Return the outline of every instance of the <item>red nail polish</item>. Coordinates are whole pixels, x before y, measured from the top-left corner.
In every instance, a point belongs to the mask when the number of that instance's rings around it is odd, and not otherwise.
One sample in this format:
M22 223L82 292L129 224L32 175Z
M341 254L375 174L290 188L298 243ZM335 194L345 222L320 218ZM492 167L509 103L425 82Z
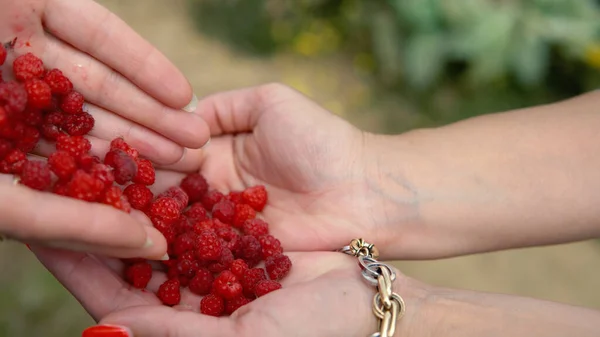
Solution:
M126 328L118 326L106 325L100 325L98 326L94 326L87 329L82 332L82 337L134 337L128 332L130 331Z

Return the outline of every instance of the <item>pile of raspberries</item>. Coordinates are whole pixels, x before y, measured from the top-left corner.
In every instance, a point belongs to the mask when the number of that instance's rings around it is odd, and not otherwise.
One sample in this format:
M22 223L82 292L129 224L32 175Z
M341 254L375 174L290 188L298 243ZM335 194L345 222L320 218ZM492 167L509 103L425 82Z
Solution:
M167 280L160 285L156 294L165 306L175 306L181 302L181 290L186 287L194 294L202 296L199 311L204 314L214 316L228 315L257 298L282 288L280 281L290 272L292 264L288 256L284 254L280 241L269 233L269 224L259 217L268 202L267 190L263 185L252 186L240 191L221 192L210 187L204 176L199 173L188 174L179 184L155 195L150 188L155 182L155 169L152 162L144 158L121 137L111 140L109 151L101 158L91 153L91 144L85 136L94 128L94 117L83 110L85 100L82 94L75 90L71 81L58 69L46 69L41 59L30 53L17 56L12 65L15 80L4 81L1 70L6 60L7 49L0 43L0 173L15 175L21 184L35 190L89 202L105 204L128 213L134 209L144 212L151 220L155 228L163 234L168 244L169 260L159 262L160 268L167 274ZM123 259L125 266L123 277L135 288L146 290L157 264L141 258ZM40 140L55 144L56 151L49 155L47 160L34 154Z

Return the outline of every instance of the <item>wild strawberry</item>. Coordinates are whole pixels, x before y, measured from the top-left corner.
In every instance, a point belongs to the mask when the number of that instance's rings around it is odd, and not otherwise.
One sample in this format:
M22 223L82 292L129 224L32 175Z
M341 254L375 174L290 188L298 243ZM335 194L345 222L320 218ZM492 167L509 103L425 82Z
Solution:
M276 281L280 280L286 276L290 272L292 265L291 261L288 256L281 254L277 254L279 255L270 256L266 258L265 263L265 268L271 280L275 280Z
M61 102L60 107L65 113L70 114L78 114L82 112L84 102L84 98L82 94L74 90L72 90L67 94L63 97Z
M221 298L213 294L209 294L202 298L200 305L200 312L206 315L218 317L222 315L224 311L224 300Z
M282 286L279 282L271 280L263 280L259 282L258 282L255 287L255 293L257 297L260 297L265 295L269 293L282 288Z
M65 95L70 92L73 88L72 82L58 69L52 69L46 73L44 77L44 81L49 85L51 89L53 94L61 95Z
M188 195L191 202L196 202L201 200L201 199L208 190L208 184L204 176L199 173L195 173L187 176L181 181L180 186L185 192Z
M139 184L132 184L125 187L124 193L133 208L139 210L146 210L150 204L153 198L153 194L151 190L147 186Z
M45 82L37 78L33 78L25 82L24 87L27 93L28 99L28 103L31 107L41 109L47 108L51 106L52 100L52 94L50 86Z
M16 79L23 82L35 78L41 78L44 74L45 71L43 61L33 54L31 53L26 53L16 58L13 63L13 71Z
M241 228L247 220L254 219L256 216L256 212L253 208L246 204L235 204L234 210L234 214L231 225L235 227Z
M181 299L180 286L180 281L177 279L172 279L166 281L160 285L157 292L157 296L162 302L164 304L168 306L173 306L179 304Z
M242 192L242 198L243 202L249 205L258 212L262 211L266 205L268 200L268 195L266 189L263 185L258 185L256 186L250 187Z
M61 180L66 180L70 179L73 174L77 169L77 163L74 157L69 153L65 151L58 151L51 154L48 159L48 163L53 173Z
M128 266L125 271L125 276L126 280L136 288L142 289L146 288L152 276L152 266L146 261L141 261Z
M136 159L138 169L133 179L133 183L141 184L149 186L154 184L155 180L155 170L153 164L149 160L141 158Z
M38 161L29 161L24 164L23 169L20 176L20 183L33 189L42 191L46 190L50 187L51 183L51 172L46 162Z

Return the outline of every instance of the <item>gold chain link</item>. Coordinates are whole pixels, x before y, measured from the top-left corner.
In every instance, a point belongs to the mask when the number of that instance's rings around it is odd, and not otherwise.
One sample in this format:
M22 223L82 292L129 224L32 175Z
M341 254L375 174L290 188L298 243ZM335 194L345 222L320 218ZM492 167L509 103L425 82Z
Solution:
M363 270L363 277L369 281L377 287L377 293L374 295L372 305L374 315L379 319L378 328L379 332L374 333L371 337L392 337L395 333L397 321L404 315L405 309L405 303L401 296L393 292L393 281L395 276L391 268L384 264L375 260L379 257L379 250L372 244L368 243L361 238L351 240L349 245L341 249L342 252L356 257L369 259L376 269L374 269L369 268L369 261L367 261L365 267L368 271ZM375 278L373 274L377 269L377 277Z

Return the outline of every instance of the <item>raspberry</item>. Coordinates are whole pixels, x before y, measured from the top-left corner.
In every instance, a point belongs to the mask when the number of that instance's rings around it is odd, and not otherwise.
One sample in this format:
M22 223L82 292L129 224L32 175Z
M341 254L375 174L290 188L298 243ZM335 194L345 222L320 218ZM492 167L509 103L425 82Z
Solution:
M270 279L277 281L282 279L288 274L291 269L292 263L288 256L281 254L270 256L270 257L266 258L265 263L265 268L268 274Z
M152 275L152 267L150 263L146 262L137 262L127 267L125 271L125 276L126 280L136 288L142 289L146 287L151 279Z
M15 146L22 151L27 153L32 151L38 143L40 138L40 134L36 127L26 126L23 129L23 133L16 142Z
M242 203L242 192L238 191L230 191L228 195L226 197L227 199L235 204L239 204Z
M167 197L172 198L176 200L179 206L180 211L184 211L183 210L187 205L189 200L187 195L180 187L174 186L168 189L159 195L158 197Z
M231 272L239 279L243 278L245 272L248 268L247 264L241 259L237 259L231 262L230 268Z
M24 87L27 93L28 103L31 107L41 109L47 108L51 106L52 100L52 94L50 86L45 82L39 79L35 78L25 82Z
M50 187L51 183L51 172L46 162L38 161L27 161L24 165L20 177L20 183L33 189L42 191L46 190Z
M219 259L215 262L209 265L208 268L211 272L215 273L219 273L229 269L230 266L234 259L234 256L231 250L223 246L221 255Z
M143 210L147 209L151 202L153 198L153 194L151 190L147 186L139 184L132 184L125 187L124 193L133 208L139 210Z
M0 139L0 160L4 158L13 148L12 143L6 140Z
M53 94L61 95L65 95L69 93L73 88L72 82L58 69L53 69L48 71L44 77L44 81L49 85Z
M102 163L102 162L99 157L92 155L88 154L84 154L78 158L77 159L77 164L78 162L80 168L84 170L88 171L92 170L95 166ZM103 165L107 170L111 171L111 177L112 175L112 170L104 165ZM114 182L114 175L112 179Z
M5 63L7 56L7 52L2 43L0 43L0 66L1 66Z
M185 258L179 258L175 267L179 276L182 276L188 279L188 283L195 275L200 268L200 265L197 260L193 260Z
M136 174L138 169L135 159L130 156L125 152L119 149L115 149L108 152L104 159L104 163L109 166L113 168L113 174L115 178L115 182L121 185L123 185L131 181Z
M206 210L202 204L198 202L193 204L184 212L185 216L194 222L198 222L203 221L208 219L208 215Z
M92 164L91 168L87 171L96 179L103 183L104 189L112 186L115 180L113 173L110 167L106 165L102 164ZM86 165L79 165L83 167Z
M197 258L201 260L210 261L214 261L218 260L221 256L222 252L222 245L220 240L218 236L213 232L205 231L199 234L198 239L196 254Z
M36 108L30 108L27 108L22 112L20 116L20 120L24 122L25 124L29 126L33 126L37 127L42 125L43 121L43 116L42 111Z
M188 251L195 250L197 243L197 239L198 239L196 234L192 232L187 232L177 236L173 244L173 251L176 255L180 255Z
M181 215L175 223L174 226L177 233L194 233L193 228L193 226L189 219L183 215Z
M232 225L239 228L242 227L247 220L254 219L256 216L256 212L253 208L248 205L244 204L235 204L234 209L234 215L232 221Z
M94 117L90 114L86 112L82 112L75 115L67 115L63 124L62 127L64 131L73 136L82 136L87 134L93 129L95 125L95 121Z
M114 208L122 210L128 213L131 211L131 207L128 201L123 195L122 190L116 186L112 186L107 189L103 193L99 200L101 203L109 205L114 207Z
M61 102L60 107L65 113L70 114L78 114L82 112L84 102L84 98L82 94L74 90L72 90L67 94L63 97Z
M73 198L90 202L96 201L104 190L104 186L102 182L95 178L90 174L82 170L77 170L71 179L68 184L67 191L68 195Z
M51 124L46 123L41 126L40 131L43 137L48 140L52 141L56 141L61 133L60 129L57 125Z
M48 163L53 173L61 180L66 180L70 179L73 174L77 169L77 164L75 158L67 152L63 151L58 151L51 154L48 159Z
M247 263L249 267L255 266L262 258L262 248L258 239L253 236L249 235L243 235L240 240L240 246L236 253L236 257L243 259Z
M263 185L258 185L256 186L250 187L242 192L242 198L243 202L249 205L254 209L259 212L263 210L268 200L268 195L266 189Z
M201 202L207 210L212 210L215 205L225 197L221 192L214 190L213 190L206 192L206 194L201 198Z
M0 127L10 127L10 117L7 111L1 106L0 107Z
M244 295L250 298L255 298L255 288L258 283L263 280L267 280L267 276L264 269L260 268L252 268L246 270L241 281L242 286Z
M213 230L213 222L211 219L207 219L207 220L196 222L193 226L193 231L198 234L199 234L207 230Z
M52 188L52 193L63 196L69 196L68 189L68 181L57 181Z
M155 172L154 168L152 164L149 160L145 159L138 158L136 161L138 167L137 172L133 179L133 183L143 184L149 186L154 184L155 180Z
M59 111L54 111L47 113L44 117L44 122L46 123L53 124L61 127L65 120L67 115L66 115Z
M176 232L174 227L169 223L157 218L151 218L153 224L156 229L163 234L164 237L168 244L172 244L174 241L176 237Z
M263 280L259 282L258 282L255 287L255 294L258 298L259 297L263 296L271 292L282 288L282 286L279 282L271 280Z
M157 296L161 301L164 304L168 306L173 306L179 304L181 299L180 286L180 281L177 279L170 279L161 284L157 292Z
M238 281L237 277L229 270L224 270L226 271L221 272L214 282L214 292L219 296L225 299L233 299L242 295L242 285Z
M209 294L203 298L200 303L200 312L206 315L218 317L222 315L224 311L224 300L221 298L213 294Z
M204 268L200 268L196 273L194 277L190 280L189 287L190 291L195 294L202 296L207 295L211 292L213 285L214 278L211 272Z
M280 241L271 235L266 235L258 237L258 239L262 248L262 254L263 258L265 258L283 253L283 249Z
M0 83L0 106L4 104L4 108L9 115L14 115L22 112L26 108L27 102L27 92L22 84L13 81L9 82Z
M200 201L205 194L208 190L208 184L204 176L199 173L195 173L187 176L181 181L180 186L185 192L188 195L191 202L195 202Z
M45 71L43 61L33 54L31 53L27 53L16 58L13 63L13 71L16 79L23 82L35 78L41 78L44 74Z
M225 199L220 201L213 207L212 212L212 216L222 222L230 225L232 221L235 214L235 210L234 205L231 201Z
M132 158L137 159L139 155L138 151L125 142L124 138L120 137L113 139L110 144L110 150L121 150L125 152L132 157Z
M7 164L8 171L2 173L9 173L18 174L22 171L24 166L27 161L27 157L25 153L17 149L14 149L8 153L2 161Z
M170 225L174 223L178 219L180 215L179 207L179 203L175 199L167 197L160 197L153 201L150 207L150 212L151 218L160 220Z
M235 298L230 300L226 300L225 303L225 314L230 315L238 309L243 306L253 301L243 296L239 296Z
M257 237L257 238L263 235L265 235L269 233L269 228L268 223L261 219L253 219L245 221L242 227L243 232L247 235L251 235Z
M57 150L69 152L76 159L89 152L91 148L91 144L89 140L81 136L69 136L62 133L58 138L56 144Z

